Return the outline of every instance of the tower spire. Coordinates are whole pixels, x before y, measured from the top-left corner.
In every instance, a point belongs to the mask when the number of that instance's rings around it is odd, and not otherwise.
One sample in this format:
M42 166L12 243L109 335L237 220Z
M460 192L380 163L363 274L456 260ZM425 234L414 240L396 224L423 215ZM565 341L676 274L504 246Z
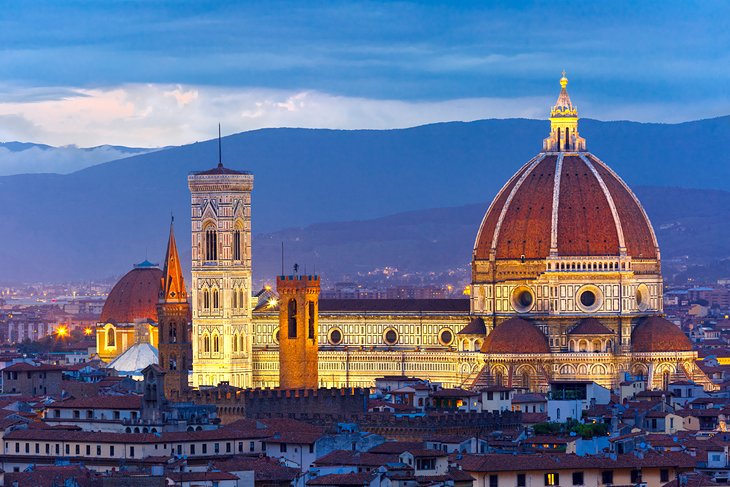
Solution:
M218 127L219 136L218 139L218 146L219 158L218 167L221 168L223 167L222 160L222 150L221 125L219 122Z
M546 152L580 152L586 150L585 143L585 139L579 136L578 129L578 112L577 107L573 105L567 91L568 80L564 69L560 80L561 90L559 96L555 104L550 111L551 132L548 138L544 139L543 150Z
M170 231L169 236L163 272L160 299L161 302L187 302L187 296L181 267L174 234L174 216L171 215Z

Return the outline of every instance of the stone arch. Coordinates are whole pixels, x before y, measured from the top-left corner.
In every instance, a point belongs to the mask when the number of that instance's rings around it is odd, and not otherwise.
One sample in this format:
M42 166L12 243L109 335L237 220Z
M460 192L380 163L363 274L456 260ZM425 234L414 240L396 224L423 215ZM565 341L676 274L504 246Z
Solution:
M477 352L481 351L482 343L483 345L483 340L481 339L477 339L474 341L473 350Z
M577 368L577 373L580 375L587 375L588 371L588 366L585 364L580 364Z
M607 371L606 372L606 367L602 364L594 364L591 369L591 374L594 375L606 375Z
M562 375L574 375L576 371L574 366L570 364L564 364L559 368L559 373Z
M109 347L115 347L116 345L116 333L114 327L110 327L107 329L106 334L106 346Z
M529 364L525 364L520 366L516 369L515 375L521 387L530 391L535 391L537 388L537 372L533 366Z
M636 377L647 377L648 375L648 368L646 364L639 362L640 363L636 363L631 366L631 375L632 375Z
M507 369L504 365L498 364L492 367L491 371L491 375L493 379L494 385L505 385L508 381L508 373Z

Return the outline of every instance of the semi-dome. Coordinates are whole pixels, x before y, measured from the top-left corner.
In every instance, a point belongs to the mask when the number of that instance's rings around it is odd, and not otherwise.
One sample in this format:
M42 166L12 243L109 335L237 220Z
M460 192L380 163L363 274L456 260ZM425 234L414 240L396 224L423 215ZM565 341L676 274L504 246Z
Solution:
M477 237L474 253L475 259L544 259L550 256L617 256L626 255L636 259L658 259L658 246L650 221L638 200L625 183L604 163L591 153L542 153L527 163L511 178L494 199L484 218Z
M110 322L117 323L132 323L136 320L151 320L155 322L158 320L156 307L161 287L162 271L155 265L146 261L137 265L117 282L107 297L101 313L100 321L104 323Z
M507 320L495 327L482 344L481 352L495 354L513 353L517 354L522 353L550 353L547 339L543 333L534 325L529 321L516 317Z
M632 352L679 352L692 350L692 344L686 335L673 323L659 316L651 316L642 320L634 329L631 335Z

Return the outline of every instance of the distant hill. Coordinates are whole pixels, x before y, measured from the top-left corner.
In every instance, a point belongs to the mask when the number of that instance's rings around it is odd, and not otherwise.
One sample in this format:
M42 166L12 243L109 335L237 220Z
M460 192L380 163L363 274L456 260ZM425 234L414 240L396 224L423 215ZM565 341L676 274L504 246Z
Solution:
M343 267L356 260L348 274L368 267L370 256L382 255L387 265L444 267L446 262L466 262L482 212L499 188L526 161L539 150L549 127L546 121L515 119L444 123L399 130L361 130L265 129L224 137L223 156L226 166L254 171L253 229L256 236L254 263L257 276L278 271L279 254L259 242L268 240L277 243L281 229L305 227L319 222L368 220L409 211L484 203L463 212L462 229L447 226L455 216L447 210L429 210L390 219L404 219L403 223L390 225L389 234L374 223L356 239L332 230L332 239L318 241L318 255L336 255ZM179 242L188 261L189 203L186 174L211 167L217 162L216 140L158 151L101 164L67 175L37 174L0 177L0 281L87 278L121 274L146 257L162 259L170 212L175 214ZM582 120L581 130L591 150L613 167L630 185L669 186L728 189L730 166L723 155L730 153L730 117L672 125ZM656 226L680 222L677 227L668 227L666 257L673 245L700 260L726 253L721 235L697 228L704 221L721 222L729 203L725 192L690 192L650 189L645 202ZM462 246L429 249L423 239L444 243L457 236ZM313 227L319 236L333 226ZM327 271L324 257L317 262L318 270ZM345 250L337 236L351 239ZM423 216L423 227L414 227Z
M273 276L280 271L281 242L284 242L288 262L296 262L336 279L350 278L361 281L365 279L384 281L382 273L368 274L385 267L398 268L400 275L416 272L425 283L430 279L457 284L459 279L468 279L470 261L476 233L489 203L479 203L465 206L414 211L366 221L324 223L257 236L254 240L254 252L257 274L261 276ZM695 276L717 277L730 276L730 226L724 222L730 221L730 192L638 186L634 189L652 220L661 247L666 279L688 277L685 268L692 264ZM717 264L727 258L727 263Z
M54 147L49 145L14 141L0 143L0 176L8 175L34 173L56 173L67 174L88 167L113 160L117 160L131 156L150 152L157 149L139 148L107 145L85 148L73 146Z

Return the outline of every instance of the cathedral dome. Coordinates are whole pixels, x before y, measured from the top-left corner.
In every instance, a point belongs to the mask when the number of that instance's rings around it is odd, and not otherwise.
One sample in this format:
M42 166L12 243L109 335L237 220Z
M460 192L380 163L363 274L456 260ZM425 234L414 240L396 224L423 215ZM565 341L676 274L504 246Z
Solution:
M117 282L109 294L103 307L100 319L101 322L128 323L146 319L158 322L156 307L159 297L161 287L162 271L155 265L146 261L137 265Z
M669 352L692 351L692 345L687 336L673 323L659 316L650 316L643 320L636 326L631 335L632 352Z
M550 351L546 337L538 328L528 321L515 317L507 320L495 327L482 344L481 352L486 353L499 354L508 353L527 353L531 354L538 353L550 353Z
M560 94L550 113L551 130L549 137L544 140L543 151L520 168L495 197L483 219L474 247L474 259L479 260L542 260L547 258L572 257L622 256L642 260L659 260L658 245L650 222L638 199L616 173L594 155L586 151L586 141L578 134L578 111L571 101L566 89L568 81L563 72Z
M479 259L514 260L545 259L550 256L561 257L619 256L626 255L636 259L658 260L658 245L650 222L639 201L623 181L604 163L588 152L549 153L542 153L523 166L507 183L492 202L482 222L475 245L474 258Z

